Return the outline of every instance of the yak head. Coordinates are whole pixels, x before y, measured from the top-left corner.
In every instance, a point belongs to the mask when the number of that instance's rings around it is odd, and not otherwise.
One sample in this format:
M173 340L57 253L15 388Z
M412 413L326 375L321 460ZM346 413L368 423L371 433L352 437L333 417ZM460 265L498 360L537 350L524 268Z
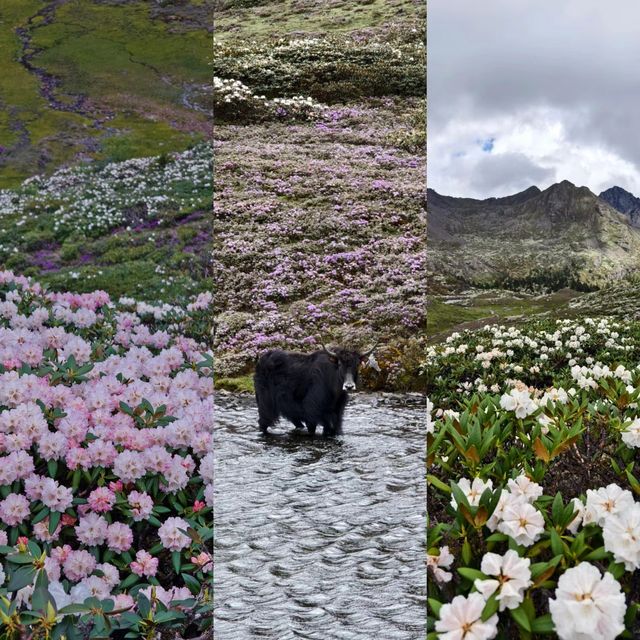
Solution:
M355 391L358 381L359 366L370 357L377 345L363 353L342 348L330 349L323 345L323 351L328 355L331 362L335 364L338 374L338 382L342 390L348 392Z

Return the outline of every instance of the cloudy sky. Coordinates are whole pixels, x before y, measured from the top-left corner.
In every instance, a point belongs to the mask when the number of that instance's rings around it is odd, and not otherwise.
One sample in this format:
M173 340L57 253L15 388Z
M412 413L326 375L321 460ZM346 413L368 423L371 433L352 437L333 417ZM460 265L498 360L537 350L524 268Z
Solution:
M445 195L480 197L511 195L534 184L542 188L564 179L598 192L616 184L640 196L640 1L630 0L434 0L428 3L428 186Z

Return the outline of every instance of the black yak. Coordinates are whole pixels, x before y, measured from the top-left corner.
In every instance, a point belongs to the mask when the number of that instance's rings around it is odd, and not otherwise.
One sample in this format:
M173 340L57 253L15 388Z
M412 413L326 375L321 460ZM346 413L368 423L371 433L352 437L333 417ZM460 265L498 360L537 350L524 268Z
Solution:
M308 432L313 436L318 425L323 426L323 437L342 433L342 420L349 393L357 388L359 365L369 358L375 347L363 354L358 352L340 348L333 350L325 348L309 355L274 350L268 351L259 358L254 376L255 392L259 415L259 427L264 434L282 417L293 423L297 429L307 428Z

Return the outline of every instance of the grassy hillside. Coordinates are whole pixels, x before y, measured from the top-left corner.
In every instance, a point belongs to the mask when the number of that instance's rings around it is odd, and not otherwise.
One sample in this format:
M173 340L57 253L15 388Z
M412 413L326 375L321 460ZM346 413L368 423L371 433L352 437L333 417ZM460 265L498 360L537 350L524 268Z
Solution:
M370 374L370 386L416 387L425 324L423 291L425 238L424 193L425 77L424 24L419 3L326 3L285 2L242 3L222 2L217 17L214 74L216 78L215 115L214 283L217 294L216 364L219 376L240 376L251 371L256 355L272 346L309 351L324 341L362 347L378 339L386 345L379 352L383 375ZM268 30L258 26L257 17L273 17Z
M321 0L317 1L303 0L218 0L216 4L215 21L215 36L217 40L225 42L303 33L325 36L330 33L347 33L359 30L374 31L384 31L398 24L414 24L418 31L423 32L426 12L425 3L418 0Z
M179 301L186 296L211 289L211 238L212 156L210 144L202 143L185 152L113 163L92 163L56 171L50 177L38 176L28 179L18 189L0 190L0 262L7 268L32 276L56 290L89 291L102 288L114 296L126 295L149 301Z
M0 187L13 187L29 176L85 159L113 161L184 149L190 144L210 135L211 2L186 1L173 8L171 3L130 0L116 3L98 0L59 0L45 3L39 0L4 0L0 9L0 122Z

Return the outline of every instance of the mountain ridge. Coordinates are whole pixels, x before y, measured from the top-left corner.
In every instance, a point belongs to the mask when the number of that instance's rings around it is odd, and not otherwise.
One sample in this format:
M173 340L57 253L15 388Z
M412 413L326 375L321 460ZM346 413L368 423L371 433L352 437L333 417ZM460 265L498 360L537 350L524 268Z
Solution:
M640 229L635 226L631 217L585 187L563 180L542 190L534 186L511 196L481 200L446 196L429 189L427 194L429 261L434 273L462 286L555 290L564 287L588 290L600 288L613 278L623 278L640 269Z

